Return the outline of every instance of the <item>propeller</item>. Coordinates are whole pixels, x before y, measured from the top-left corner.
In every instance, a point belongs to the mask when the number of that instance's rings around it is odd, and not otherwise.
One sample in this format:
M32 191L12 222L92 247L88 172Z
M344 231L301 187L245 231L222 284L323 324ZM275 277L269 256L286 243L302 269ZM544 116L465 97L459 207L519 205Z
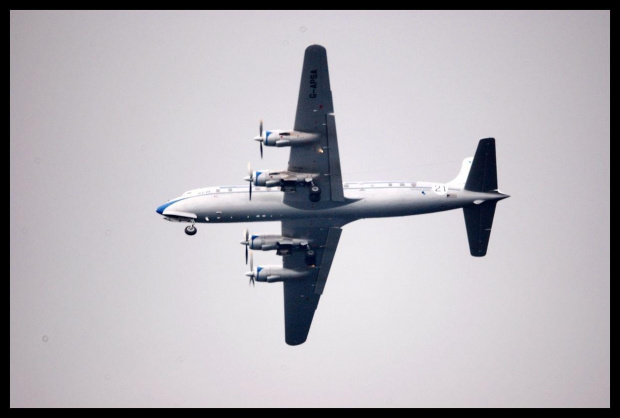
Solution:
M241 244L245 246L245 260L246 266L248 263L248 257L249 239L249 232L247 228L244 231L244 240L240 242Z
M263 122L261 118L259 126L259 136L254 138L254 140L259 141L261 160L263 157L263 141L264 143L263 134Z
M244 180L249 182L249 200L251 200L252 194L252 185L254 181L254 178L250 163L248 161L248 176L244 177Z
M253 254L254 253L250 252L250 271L245 273L245 275L249 277L249 285L255 286L255 275L253 267Z

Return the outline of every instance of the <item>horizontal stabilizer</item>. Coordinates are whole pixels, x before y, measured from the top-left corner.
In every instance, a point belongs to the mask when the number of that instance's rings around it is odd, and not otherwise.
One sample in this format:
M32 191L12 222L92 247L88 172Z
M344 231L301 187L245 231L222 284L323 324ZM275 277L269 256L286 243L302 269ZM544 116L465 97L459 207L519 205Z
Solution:
M497 201L488 201L478 205L468 206L463 208L471 255L477 257L481 257L486 255L488 245L490 237L494 214Z

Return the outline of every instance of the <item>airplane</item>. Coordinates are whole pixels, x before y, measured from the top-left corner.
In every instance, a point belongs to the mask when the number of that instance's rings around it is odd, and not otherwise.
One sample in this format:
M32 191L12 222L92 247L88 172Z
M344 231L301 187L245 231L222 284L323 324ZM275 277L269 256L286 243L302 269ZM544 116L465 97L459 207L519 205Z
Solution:
M296 115L293 130L263 130L262 120L257 138L262 159L263 147L290 148L289 160L287 169L252 171L248 163L247 186L220 186L190 190L155 209L167 221L189 223L185 230L186 235L196 235L196 223L216 224L225 223L281 221L281 235L249 234L246 229L241 244L245 246L246 265L248 261L248 251L274 251L283 258L282 265L254 266L252 253L250 259L249 283L261 282L268 283L283 282L285 317L285 343L298 346L306 341L318 302L323 293L343 227L347 224L360 219L416 215L463 208L471 256L478 257L486 256L496 203L510 196L498 191L495 140L491 138L480 139L474 157L464 159L457 177L446 183L418 182L343 182L342 178L332 96L329 77L326 49L319 45L311 45L305 51Z

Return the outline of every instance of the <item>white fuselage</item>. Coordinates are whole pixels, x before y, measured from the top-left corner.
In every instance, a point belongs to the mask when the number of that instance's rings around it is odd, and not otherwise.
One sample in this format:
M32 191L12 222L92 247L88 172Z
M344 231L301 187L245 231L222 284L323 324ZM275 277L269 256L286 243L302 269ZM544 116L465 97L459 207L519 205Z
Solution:
M297 205L293 202L285 202L285 193L278 188L254 187L250 201L247 186L225 186L204 188L189 191L159 207L157 211L169 220L188 221L192 219L197 223L223 223L276 221L292 219L309 219L318 218L339 220L342 224L365 218L405 216L450 210L490 200L497 200L500 196L493 193L483 193L453 188L441 183L413 182L362 182L344 184L345 202L322 202L313 203L311 209L307 209L307 203ZM195 215L190 218L182 214Z

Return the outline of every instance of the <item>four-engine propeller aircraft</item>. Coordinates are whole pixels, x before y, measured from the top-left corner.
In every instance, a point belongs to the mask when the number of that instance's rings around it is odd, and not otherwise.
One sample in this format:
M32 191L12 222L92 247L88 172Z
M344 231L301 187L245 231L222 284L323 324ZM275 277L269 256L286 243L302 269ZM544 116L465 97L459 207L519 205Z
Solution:
M291 346L305 342L332 264L343 226L358 219L414 215L463 208L471 255L478 257L486 255L496 202L509 196L498 191L494 138L481 139L474 157L465 159L457 178L447 183L407 182L373 182L343 183L342 179L334 113L325 47L312 44L305 52L294 130L264 130L261 121L259 135L254 139L260 143L261 158L264 146L291 148L287 169L275 171L251 171L246 179L250 186L221 186L192 190L156 208L165 220L190 223L184 231L189 235L197 234L195 223L219 223L281 221L282 235L251 235L246 231L242 243L246 248L246 264L248 260L248 250L276 251L283 259L283 265L254 266L250 256L251 271L247 273L251 282L283 282L285 315L285 342Z

